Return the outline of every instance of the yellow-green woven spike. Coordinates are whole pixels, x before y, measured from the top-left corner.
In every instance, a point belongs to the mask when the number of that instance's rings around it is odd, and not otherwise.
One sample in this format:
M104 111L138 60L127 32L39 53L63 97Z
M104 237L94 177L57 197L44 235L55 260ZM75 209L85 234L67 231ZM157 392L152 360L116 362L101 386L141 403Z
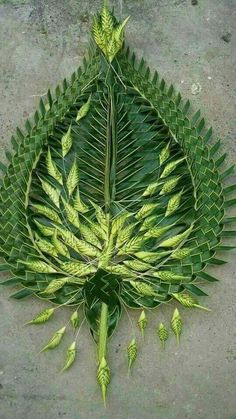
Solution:
M63 135L61 142L62 150L62 154L63 158L67 155L70 150L72 146L73 141L72 139L71 128L71 124L68 129L68 130L65 135Z
M76 357L76 343L74 340L71 345L68 348L66 354L66 358L65 363L62 369L62 371L69 369L74 362Z
M67 281L67 278L62 278L64 279L56 279L52 280L43 292L43 294L52 294L56 292L57 291L62 288Z
M53 244L52 245L49 241L42 239L36 240L36 244L41 251L50 255L51 256L55 256L55 258L58 254L58 253Z
M76 329L78 327L79 323L79 317L78 312L77 310L73 312L70 318L70 320L72 327Z
M181 177L182 176L176 176L171 179L166 181L162 186L162 188L160 192L160 195L165 195L173 191L173 190L177 185Z
M80 109L77 114L76 121L77 122L78 122L87 115L88 112L90 108L91 96L92 95L90 95L86 103L84 103Z
M42 187L44 191L55 205L59 208L60 206L60 191L52 186L47 182L41 179L41 181Z
M124 212L116 216L112 222L111 233L114 238L120 230L121 229L122 229L124 225L126 220L131 216L131 214L127 212Z
M140 226L140 231L148 230L149 228L153 228L155 226L157 219L158 218L154 215L155 216L150 216L144 219L141 228Z
M173 161L168 164L167 164L162 173L160 177L160 178L164 178L170 175L176 168L180 163L186 159L184 156L183 158L181 158L175 161Z
M161 279L162 281L167 282L173 283L177 282L185 281L189 279L188 277L178 274L175 273L171 271L164 270L162 271L157 271L152 273L153 276Z
M198 300L193 297L189 294L185 293L186 294L174 293L171 295L185 307L190 308L199 308L207 311L211 311L211 310L203 306L199 305Z
M191 254L192 250L191 248L182 248L178 249L173 252L172 251L171 258L179 260L181 260L186 257L187 257Z
M153 182L148 185L143 194L144 197L149 196L156 192L157 188L158 188L159 182L157 181L155 182Z
M155 296L156 294L154 288L150 285L144 282L138 281L130 281L130 283L136 291L142 295L147 296Z
M57 272L56 269L44 262L40 260L36 260L26 261L19 260L19 262L25 264L31 270L35 272L42 273L55 273Z
M175 236L173 236L167 239L160 243L159 247L175 247L177 246L184 240L189 236L193 228L193 226L190 226L186 231L182 233Z
M39 352L47 351L45 350L50 350L55 348L59 345L64 334L66 329L65 325L64 327L63 327L57 331L56 331L52 337L42 350Z
M55 248L59 254L68 258L70 258L70 254L68 249L66 245L59 240L57 236L57 232L56 229L53 235L51 240Z
M97 269L95 266L89 265L85 263L81 262L64 262L60 264L61 269L68 274L79 276L85 276L89 274L94 273L98 270Z
M138 223L132 223L126 226L118 232L116 244L117 248L119 248L131 239L133 232L137 224Z
M83 214L89 211L89 207L81 200L80 195L79 188L77 188L76 193L76 194L73 205L74 207L74 209Z
M67 218L69 222L75 226L75 227L80 228L80 224L78 214L76 210L67 202L62 198L62 200L64 207L66 215Z
M110 382L111 377L110 370L110 369L105 358L106 357L103 357L100 362L98 367L97 374L97 380L100 386L104 405L106 405L106 400L107 388Z
M177 308L174 311L171 321L171 327L176 337L177 343L178 345L180 341L180 336L182 332L182 325L183 325L181 317L179 312Z
M135 217L139 220L140 220L150 215L159 205L160 204L150 203L148 204L144 204L141 208L137 213Z
M183 191L180 191L180 192L171 197L169 201L168 202L167 208L166 210L165 217L167 217L171 215L179 208Z
M170 251L156 252L152 252L142 251L134 254L134 256L135 256L140 259L146 262L150 263L154 263L158 260L169 255L170 253Z
M132 259L134 260L130 260L124 261L124 264L129 268L138 272L144 272L150 269L151 267L148 263L142 262L136 259Z
M37 226L40 231L44 236L49 237L53 235L55 231L55 229L51 227L47 226L46 226L43 224L42 224L36 220L34 220L34 222Z
M138 237L134 237L128 242L119 250L118 255L131 254L138 252L144 243L146 238L145 238L142 236L136 236Z
M56 180L62 185L63 185L63 180L62 175L57 167L55 163L52 159L50 150L48 147L48 152L46 158L46 163L48 174L54 178Z
M110 11L106 5L104 5L102 9L101 16L101 26L104 33L107 38L108 41L111 36L113 31L114 25L113 21L113 17Z
M99 248L100 249L102 249L102 246L99 240L96 235L91 228L87 225L80 223L80 232L83 237L86 241L87 242Z
M132 339L132 340L129 345L127 349L128 355L128 370L130 370L133 364L136 359L137 355L137 350L138 350L137 346L136 339Z
M168 331L164 324L160 322L158 330L158 335L160 340L163 347L163 348L165 347L165 343L168 338Z
M161 166L168 158L169 158L170 154L169 144L167 144L161 151L159 157L159 162Z
M167 225L169 226L158 227L154 227L149 229L144 235L145 237L149 238L153 237L154 238L158 238L160 237L168 231L172 226L173 225Z
M141 332L143 339L144 337L144 332L147 325L147 320L146 315L144 310L143 310L140 315L139 319L138 320L138 325Z
M58 228L58 233L63 239L66 245L70 246L73 249L80 254L81 253L87 256L95 257L99 257L101 253L99 249L98 249L92 245L84 241L79 239L70 231L63 228Z
M107 271L112 273L115 274L120 275L126 278L136 278L136 274L127 268L123 265L110 265L112 266L107 266L106 269Z
M106 55L107 51L107 43L106 36L99 22L96 18L94 18L93 23L92 29L93 35L95 42L105 55Z
M51 309L46 309L42 311L38 314L30 321L25 324L42 324L48 321L53 314L55 309L53 308L49 308Z
M60 224L62 223L62 222L57 212L50 208L47 208L45 205L35 204L34 203L33 207L36 212L45 216L49 219Z
M71 167L66 183L67 189L70 197L72 194L79 182L79 173L78 169L77 162L76 158L75 158Z

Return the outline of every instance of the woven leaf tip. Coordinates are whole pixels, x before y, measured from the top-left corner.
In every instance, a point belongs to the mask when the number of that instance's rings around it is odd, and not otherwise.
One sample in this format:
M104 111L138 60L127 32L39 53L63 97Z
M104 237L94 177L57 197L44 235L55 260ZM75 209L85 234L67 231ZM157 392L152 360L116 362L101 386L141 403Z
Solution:
M166 340L168 339L168 331L164 324L160 322L158 330L158 335L160 340L163 347L164 348Z
M141 313L141 314L138 320L138 325L141 332L143 339L144 337L144 332L147 325L147 320L146 315L144 309Z
M43 292L45 294L52 294L56 292L57 291L62 288L67 281L67 279L65 278L61 279L56 279L52 280L49 284L45 289Z
M67 370L74 362L76 357L76 343L74 340L71 345L68 348L66 354L66 358L65 363L62 370L63 371Z
M167 144L166 147L163 148L160 153L159 160L160 165L161 165L169 158L170 154L169 144Z
M64 327L63 327L57 331L56 331L52 337L46 345L40 352L47 351L45 350L50 350L55 348L59 345L64 334L66 329L65 325Z
M69 172L66 184L69 195L70 197L78 184L79 182L79 173L76 158L75 158L70 170L70 172Z
M52 159L50 149L48 149L48 152L46 158L46 164L48 172L49 175L51 176L56 180L62 185L63 185L63 181L62 176L55 163Z
M56 271L55 269L46 263L42 261L38 260L33 260L28 262L19 260L19 262L26 265L31 270L35 272L42 273L55 273Z
M79 317L77 309L71 316L70 319L71 325L74 327L72 328L77 328L79 324Z
M62 156L65 157L68 153L70 150L72 146L72 140L71 129L71 125L70 125L67 132L63 136L61 141L62 151Z
M130 281L130 283L136 291L142 295L147 296L155 296L156 294L153 287L150 285L146 283L139 281Z
M30 321L25 324L41 324L47 322L53 314L54 313L54 309L52 308L48 309L46 309L40 312L35 318Z
M110 382L111 375L110 373L110 369L105 358L103 357L100 362L98 367L97 374L97 380L100 386L102 394L104 405L106 405L106 398L107 388Z
M137 356L137 344L135 339L132 339L132 340L129 345L127 350L128 352L128 370L130 370Z
M90 107L91 99L91 95L90 95L86 103L85 102L79 110L77 114L76 121L77 122L81 119L85 117L89 111Z
M211 311L211 310L203 306L199 305L198 300L193 297L189 294L186 293L184 294L173 293L172 296L178 301L185 307L190 308L199 308L207 311Z
M121 23L117 24L112 13L110 11L106 5L104 5L101 13L100 17L94 19L92 30L95 42L101 50L109 62L111 63L114 58L122 47L124 38L124 29L129 19L129 16Z
M179 312L177 308L174 311L171 321L171 327L176 337L176 338L178 345L180 341L180 337L182 330L182 325L183 325L181 317Z

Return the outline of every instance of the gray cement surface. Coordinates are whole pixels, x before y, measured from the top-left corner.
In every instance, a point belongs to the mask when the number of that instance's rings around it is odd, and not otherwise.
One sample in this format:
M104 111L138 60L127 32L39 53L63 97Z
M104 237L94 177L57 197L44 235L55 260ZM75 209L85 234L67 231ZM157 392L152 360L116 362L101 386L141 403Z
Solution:
M213 270L221 282L204 286L210 297L201 300L213 309L211 313L183 310L184 330L181 346L176 348L173 336L169 341L165 351L161 351L156 334L156 327L159 321L169 321L174 306L164 306L148 315L149 319L145 342L139 342L139 355L130 379L127 379L126 362L126 347L132 334L125 314L109 346L109 362L112 372L112 381L109 387L107 409L104 411L95 377L95 349L87 328L83 327L79 340L78 358L73 368L63 375L57 373L63 361L63 352L72 337L68 337L55 352L37 355L38 351L53 331L67 320L70 310L57 311L55 319L46 326L32 327L23 327L24 323L47 305L36 299L29 299L19 302L9 299L9 289L0 290L0 419L127 419L236 419L235 378L236 349L235 330L235 289L236 273L234 252L228 256L230 263ZM223 138L223 151L229 152L228 163L234 163L236 154L236 129L235 125L236 83L235 70L236 4L235 0L144 0L121 0L114 3L119 16L131 15L127 33L127 41L140 57L143 53L151 68L158 69L167 82L172 82L185 98L190 98L195 109L201 108L207 122L214 127L215 138ZM37 106L40 96L67 76L80 64L88 45L89 31L92 15L98 8L100 1L62 0L0 0L0 157L4 161L4 151L10 144L10 138L16 126L23 126L24 121ZM202 90L198 95L191 95L192 83L200 83ZM134 312L130 315L135 322L138 314Z

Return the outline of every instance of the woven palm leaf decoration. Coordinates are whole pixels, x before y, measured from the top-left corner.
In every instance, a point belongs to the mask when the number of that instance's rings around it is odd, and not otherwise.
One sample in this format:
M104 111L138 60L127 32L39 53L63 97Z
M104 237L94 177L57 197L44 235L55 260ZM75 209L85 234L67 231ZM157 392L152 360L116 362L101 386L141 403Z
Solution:
M218 141L212 148L207 145L213 130L205 130L205 123L198 112L191 116L189 102L183 103L180 94L175 94L173 86L167 87L156 71L153 76L143 60L138 63L135 57L124 45L124 32L128 19L119 22L105 3L101 13L94 17L91 46L83 65L52 94L48 91L47 102L41 101L32 121L26 121L24 133L19 128L12 139L13 153L7 153L9 166L0 165L4 173L0 193L0 242L1 254L4 259L0 270L12 272L12 277L1 284L6 285L19 285L20 289L11 296L17 300L34 295L49 302L48 308L29 321L31 325L53 320L54 309L70 305L69 322L48 339L41 351L57 348L69 328L79 329L78 308L83 305L85 317L97 346L97 376L104 402L111 377L107 344L118 323L123 307L139 310L138 326L143 335L148 322L144 309L154 309L172 300L174 313L169 328L161 323L157 330L163 347L172 329L178 342L183 324L181 305L188 308L205 308L197 299L206 294L197 284L217 280L204 271L207 264L223 264L215 255L217 250L228 250L234 246L221 244L222 237L234 236L235 232L225 230L225 225L236 220L225 216L225 209L236 203L234 199L226 199L235 190L235 186L224 187L222 181L233 172L233 166L222 173L220 167L226 157L214 158L220 146ZM131 336L127 348L127 365L133 369L138 351L137 339ZM64 370L68 369L76 360L76 336L65 354Z

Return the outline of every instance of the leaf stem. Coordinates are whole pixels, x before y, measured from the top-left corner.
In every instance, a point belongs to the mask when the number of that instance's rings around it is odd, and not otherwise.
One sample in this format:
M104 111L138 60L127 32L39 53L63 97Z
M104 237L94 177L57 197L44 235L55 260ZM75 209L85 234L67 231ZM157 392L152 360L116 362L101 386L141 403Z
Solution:
M107 304L103 303L102 304L101 308L100 321L99 327L98 344L98 362L100 363L102 359L102 358L106 358L107 341L108 321L108 308Z

